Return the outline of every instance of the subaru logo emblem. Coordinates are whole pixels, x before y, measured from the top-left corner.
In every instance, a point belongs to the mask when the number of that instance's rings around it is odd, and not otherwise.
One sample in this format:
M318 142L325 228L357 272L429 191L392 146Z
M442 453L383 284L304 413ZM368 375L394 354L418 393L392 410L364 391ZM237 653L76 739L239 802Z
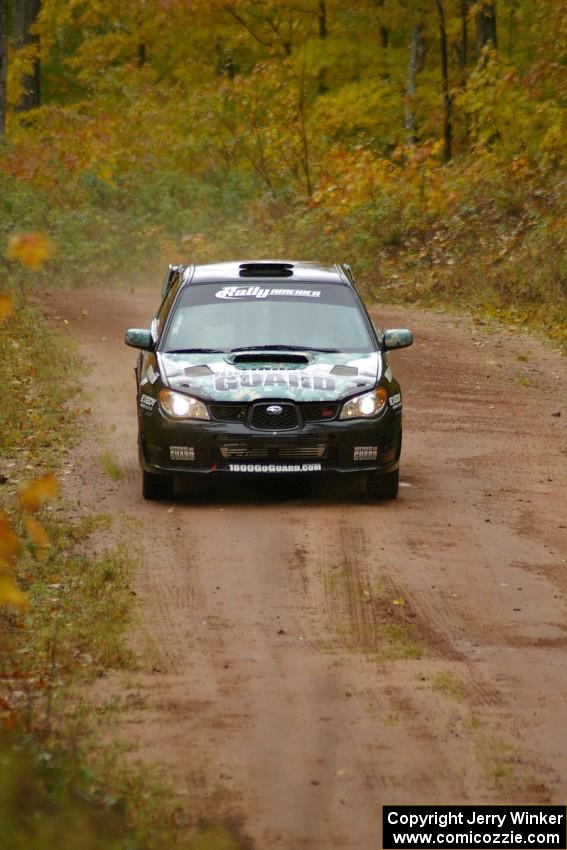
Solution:
M283 412L283 408L279 405L271 405L267 407L267 413L274 416L279 415Z

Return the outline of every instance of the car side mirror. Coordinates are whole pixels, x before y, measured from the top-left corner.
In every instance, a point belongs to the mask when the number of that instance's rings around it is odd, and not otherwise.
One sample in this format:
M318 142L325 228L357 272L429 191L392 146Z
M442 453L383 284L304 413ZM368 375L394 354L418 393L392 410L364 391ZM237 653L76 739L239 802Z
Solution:
M393 350L411 346L413 342L413 335L410 329L388 329L384 331L383 338L383 347L387 350Z
M125 334L124 341L126 345L139 349L146 350L152 350L152 339L150 330L146 329L133 329L128 329Z

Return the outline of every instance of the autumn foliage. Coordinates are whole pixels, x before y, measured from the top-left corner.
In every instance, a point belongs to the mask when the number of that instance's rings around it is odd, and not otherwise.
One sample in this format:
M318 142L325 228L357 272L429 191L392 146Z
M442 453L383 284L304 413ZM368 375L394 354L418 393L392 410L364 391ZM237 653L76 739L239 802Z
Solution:
M48 534L38 520L35 515L43 504L54 499L57 494L57 481L51 473L38 479L23 482L18 489L19 497L23 510L23 526L27 535L35 547L36 557L43 559L47 555L50 543ZM16 583L14 574L17 558L21 551L21 542L12 530L7 518L0 513L0 605L7 604L23 610L27 607L27 599Z
M230 3L175 0L81 3L70 0L43 0L33 31L38 39L10 49L7 126L0 181L14 211L26 216L29 229L52 233L58 246L58 278L70 283L117 280L135 263L155 279L164 262L179 259L204 261L239 254L290 254L348 260L383 295L436 302L446 298L541 313L552 332L562 321L556 303L565 297L565 220L567 2L563 0L433 0L427 4L400 0L358 0L354 3L240 0ZM21 105L38 57L41 61L41 107L23 110ZM8 256L26 251L26 245L10 246ZM12 234L8 220L2 225L7 238Z

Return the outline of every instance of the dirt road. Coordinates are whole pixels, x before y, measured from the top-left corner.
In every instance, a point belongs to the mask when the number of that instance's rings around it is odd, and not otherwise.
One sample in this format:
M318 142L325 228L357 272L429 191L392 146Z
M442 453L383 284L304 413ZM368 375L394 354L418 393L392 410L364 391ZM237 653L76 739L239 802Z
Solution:
M406 395L402 487L396 504L370 504L355 485L249 483L214 488L198 502L143 503L136 454L136 416L132 370L135 354L121 343L126 326L148 326L158 293L78 291L45 295L46 312L75 338L92 369L84 378L94 424L66 474L68 493L91 509L116 515L115 528L128 527L141 556L136 581L138 623L132 636L140 669L111 677L103 686L105 696L120 696L125 706L113 735L135 745L133 757L164 769L189 819L206 813L239 819L258 850L378 849L380 807L382 803L515 802L563 802L567 794L567 634L565 604L567 583L566 370L559 354L529 338L442 314L390 307L373 311L382 326L411 326L415 333L415 347L392 357ZM103 471L102 452L110 452L124 476L116 483Z

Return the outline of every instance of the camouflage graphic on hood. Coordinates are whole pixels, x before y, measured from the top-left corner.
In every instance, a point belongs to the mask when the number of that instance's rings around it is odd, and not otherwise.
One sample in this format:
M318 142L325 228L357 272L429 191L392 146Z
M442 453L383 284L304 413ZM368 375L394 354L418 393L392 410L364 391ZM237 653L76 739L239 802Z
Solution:
M381 375L382 361L379 353L362 354L302 352L279 353L256 351L229 355L215 354L159 354L160 370L166 384L171 388L206 400L221 401L252 401L265 398L289 399L299 401L321 401L338 400L372 389Z

